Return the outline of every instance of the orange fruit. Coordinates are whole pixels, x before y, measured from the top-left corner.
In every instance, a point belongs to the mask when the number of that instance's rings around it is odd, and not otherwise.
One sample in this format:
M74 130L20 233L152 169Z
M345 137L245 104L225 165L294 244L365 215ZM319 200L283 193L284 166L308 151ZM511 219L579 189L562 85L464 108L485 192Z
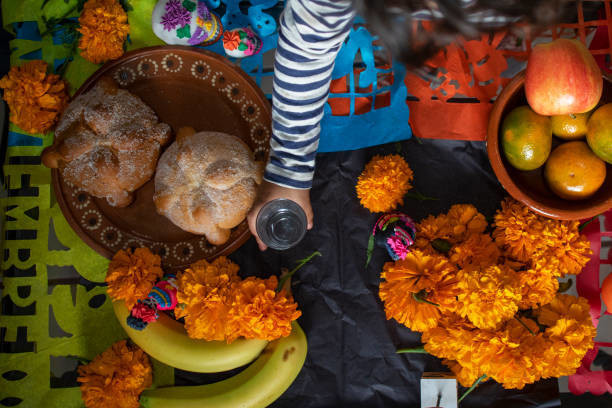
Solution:
M590 112L583 113L568 115L557 115L551 117L552 133L556 136L562 139L569 140L581 139L587 134L587 122Z
M502 147L506 158L511 165L520 170L533 170L538 168L544 164L550 153L552 142L552 133L551 122L548 117L537 114L527 106L521 106L512 110L505 118L502 124Z
M604 280L601 287L601 297L605 305L608 312L612 314L612 273L610 273Z
M609 103L598 108L589 119L587 123L587 142L594 153L600 158L608 163L612 164L612 103Z
M544 174L549 186L553 192L562 198L570 200L575 200L587 198L596 192L602 185L606 177L606 164L591 151L585 142L581 141L573 141L562 144L552 151L545 167Z

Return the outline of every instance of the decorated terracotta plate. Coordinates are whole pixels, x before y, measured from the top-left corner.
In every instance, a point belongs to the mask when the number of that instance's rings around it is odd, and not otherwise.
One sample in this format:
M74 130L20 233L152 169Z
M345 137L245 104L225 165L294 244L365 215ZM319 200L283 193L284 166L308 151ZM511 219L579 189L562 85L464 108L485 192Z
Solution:
M127 53L120 59L106 64L90 77L74 96L89 91L102 76L110 76L121 87L137 95L156 112L160 120L170 125L175 133L181 126L190 126L199 131L220 131L238 136L250 146L258 160L266 159L269 144L271 111L268 102L262 92L248 75L224 58L214 53L188 47L174 46L146 48ZM161 256L163 264L170 268L179 268L203 258L210 259L231 253L251 237L245 220L232 230L230 238L224 245L212 246L204 237L185 232L157 213L153 202L154 184L153 179L135 192L135 200L127 208L110 207L104 199L95 198L64 181L59 171L54 169L52 175L59 206L72 227L87 244L109 259L120 249L147 246Z

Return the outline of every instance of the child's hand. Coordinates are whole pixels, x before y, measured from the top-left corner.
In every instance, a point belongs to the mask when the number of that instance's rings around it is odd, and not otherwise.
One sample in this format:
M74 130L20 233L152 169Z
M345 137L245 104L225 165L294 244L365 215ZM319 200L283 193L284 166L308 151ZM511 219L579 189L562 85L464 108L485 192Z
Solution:
M310 230L313 226L313 213L309 197L310 189L298 189L288 188L264 181L259 187L258 195L256 200L247 217L250 231L255 237L259 247L263 251L268 248L258 237L256 229L256 221L259 211L263 205L270 201L281 198L289 199L297 203L305 212L307 219L307 229Z

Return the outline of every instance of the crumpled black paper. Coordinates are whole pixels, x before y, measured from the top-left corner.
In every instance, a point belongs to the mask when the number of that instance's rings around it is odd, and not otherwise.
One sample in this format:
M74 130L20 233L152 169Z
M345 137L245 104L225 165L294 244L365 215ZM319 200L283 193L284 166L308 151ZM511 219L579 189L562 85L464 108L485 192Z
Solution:
M439 199L434 201L419 201L407 198L399 209L417 221L431 214L445 212L455 203L472 203L487 217L492 216L506 194L497 181L489 164L484 143L474 142L423 140L410 140L356 151L320 154L317 159L316 172L311 197L315 217L314 227L297 247L284 252L268 251L260 253L253 239L229 257L241 266L241 275L269 276L318 250L323 254L298 271L292 282L292 290L303 314L299 321L308 338L308 354L304 367L291 387L271 406L277 408L369 407L420 407L420 379L423 371L449 371L438 359L426 354L395 354L396 348L420 346L420 335L393 320L387 320L378 293L382 264L391 259L384 249L376 248L367 270L365 266L367 242L373 226L380 214L372 214L360 205L355 192L355 184L366 163L376 154L401 153L414 172L413 187L424 195ZM488 381L480 385L461 403L462 407L512 408L519 407L560 407L557 379L550 379L526 386L523 390L505 390L497 383ZM176 382L182 385L216 381L239 372L235 371L218 375L204 375L177 371Z

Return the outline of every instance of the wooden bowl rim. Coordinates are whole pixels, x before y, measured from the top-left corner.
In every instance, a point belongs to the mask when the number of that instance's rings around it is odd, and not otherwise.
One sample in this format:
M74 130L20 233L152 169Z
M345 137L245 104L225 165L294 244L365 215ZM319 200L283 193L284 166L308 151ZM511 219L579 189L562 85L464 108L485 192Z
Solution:
M578 220L590 218L603 213L612 207L612 195L602 202L584 209L578 210L570 210L547 205L540 202L531 197L522 190L513 180L510 176L502 160L499 142L499 128L501 124L501 117L507 102L512 96L524 86L525 78L525 71L523 70L514 76L511 80L504 88L496 100L490 113L487 131L487 138L486 143L489 160L495 174L501 184L508 193L513 197L526 205L538 214L551 218L562 220ZM604 80L611 82L609 77L603 75Z

